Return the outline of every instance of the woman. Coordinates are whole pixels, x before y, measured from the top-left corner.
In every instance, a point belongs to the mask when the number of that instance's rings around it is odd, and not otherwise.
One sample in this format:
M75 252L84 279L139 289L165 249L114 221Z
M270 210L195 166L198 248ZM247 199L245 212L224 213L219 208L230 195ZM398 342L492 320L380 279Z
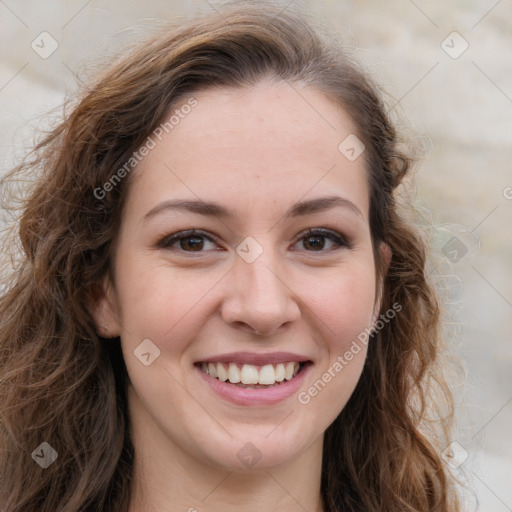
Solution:
M270 6L239 4L158 35L116 63L86 91L63 122L35 150L34 157L9 175L19 180L25 171L39 170L37 182L25 200L18 228L23 252L1 303L1 438L0 498L4 511L172 511L177 510L456 511L457 505L440 453L448 441L434 436L432 413L449 411L438 423L446 434L451 403L438 360L439 310L434 291L425 278L425 246L417 230L399 214L395 195L412 162L402 151L376 86L342 50L302 15Z

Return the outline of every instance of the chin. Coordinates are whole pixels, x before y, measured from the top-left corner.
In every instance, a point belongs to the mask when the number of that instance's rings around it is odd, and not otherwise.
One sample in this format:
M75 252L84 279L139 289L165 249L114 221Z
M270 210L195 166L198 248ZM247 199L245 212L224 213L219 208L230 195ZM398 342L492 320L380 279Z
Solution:
M281 434L262 432L261 426L255 426L247 431L247 435L240 434L235 437L221 440L212 443L211 437L207 446L202 446L203 455L202 460L210 460L212 465L220 466L230 471L243 472L269 469L278 467L300 457L315 440L300 439L288 434Z

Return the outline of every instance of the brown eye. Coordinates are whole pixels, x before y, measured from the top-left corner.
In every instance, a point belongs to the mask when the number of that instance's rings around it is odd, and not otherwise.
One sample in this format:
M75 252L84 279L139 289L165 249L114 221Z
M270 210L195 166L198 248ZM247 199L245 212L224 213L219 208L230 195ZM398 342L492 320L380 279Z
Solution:
M334 250L341 247L345 247L350 248L350 244L338 233L327 229L315 229L309 231L298 240L297 245L302 243L302 247L299 246L299 249L308 251L309 252L326 252L330 250Z
M186 251L201 251L204 246L204 241L202 237L194 236L192 237L181 238L179 241L180 248Z
M183 252L195 252L197 253L218 249L218 246L211 237L195 230L188 230L168 235L157 244L159 248Z
M324 248L325 244L325 237L323 236L308 236L303 239L304 243L304 247L309 250L320 250Z

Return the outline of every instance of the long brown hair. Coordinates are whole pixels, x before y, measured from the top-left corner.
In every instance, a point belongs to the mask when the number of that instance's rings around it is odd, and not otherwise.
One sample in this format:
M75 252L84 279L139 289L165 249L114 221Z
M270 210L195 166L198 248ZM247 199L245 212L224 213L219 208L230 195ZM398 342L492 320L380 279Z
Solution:
M384 105L381 92L335 40L326 36L305 14L263 4L239 4L167 29L116 61L82 93L63 120L4 181L4 198L11 197L8 184L36 175L35 184L23 198L17 232L3 246L7 256L17 255L0 303L0 505L2 512L128 511L134 455L125 395L126 372L118 341L99 337L87 305L93 289L112 269L114 248L131 174L104 190L116 170L121 169L158 125L169 115L170 108L197 91L213 86L246 87L268 77L315 88L342 106L350 115L366 148L364 153L370 187L370 227L374 249L384 240L392 249L392 258L383 282L382 312L398 303L403 308L389 326L372 335L363 372L352 397L325 434L321 489L326 512L384 511L453 512L457 507L450 479L441 459L439 440L425 427L434 401L444 400L446 415L438 418L441 432L447 432L452 405L438 360L440 311L434 290L425 277L426 249L420 231L400 214L395 196L412 162L399 147L397 135ZM45 469L36 464L33 452L45 441L58 453L57 461ZM381 268L379 251L374 251L379 273Z

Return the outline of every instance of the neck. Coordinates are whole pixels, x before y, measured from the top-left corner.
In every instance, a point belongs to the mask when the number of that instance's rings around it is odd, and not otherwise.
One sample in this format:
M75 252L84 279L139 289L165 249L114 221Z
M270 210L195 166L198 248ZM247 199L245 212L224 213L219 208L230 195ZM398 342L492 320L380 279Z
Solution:
M142 418L133 418L131 432L135 453L132 493L129 512L212 512L220 510L224 512L260 512L264 510L268 512L323 512L320 486L323 436L314 441L306 451L279 465L255 470L232 470L200 461L186 453L179 443L175 443L152 422L147 422Z

